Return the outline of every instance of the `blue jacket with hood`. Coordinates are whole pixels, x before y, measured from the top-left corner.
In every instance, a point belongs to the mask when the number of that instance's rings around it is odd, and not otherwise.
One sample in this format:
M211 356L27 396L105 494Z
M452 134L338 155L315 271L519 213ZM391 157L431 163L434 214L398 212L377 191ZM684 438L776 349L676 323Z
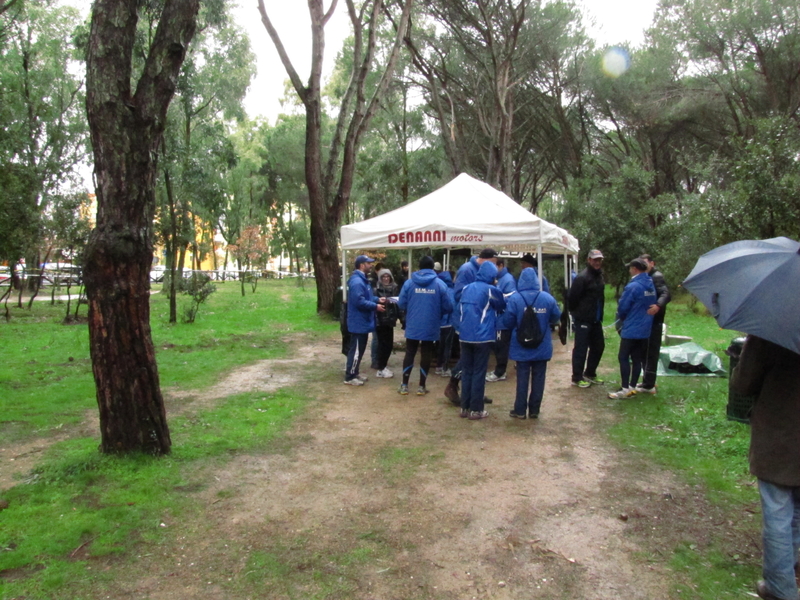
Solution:
M464 287L476 280L477 274L480 267L477 256L473 256L459 268L456 275L454 289L456 303L460 301L462 291Z
M363 272L355 269L348 280L347 309L347 328L350 333L368 333L374 330L377 303L370 284Z
M552 337L550 333L550 326L558 322L561 316L561 312L555 299L552 295L540 289L537 273L534 268L525 268L521 272L517 286L517 293L508 298L506 310L502 317L502 328L512 330L510 350L509 355L512 360L521 362L528 361L551 360L553 352ZM526 304L532 306L536 314L541 328L545 335L538 348L526 348L520 345L517 339L516 330L521 323L526 308Z
M505 267L498 270L497 281L495 285L502 293L507 303L512 295L516 293L517 289L517 283L513 275L509 272L507 268ZM502 326L500 322L498 322L498 329L508 329Z
M460 341L470 343L486 343L495 341L497 328L496 315L505 309L506 303L502 293L493 283L497 274L497 268L491 261L485 261L480 265L476 281L468 285L463 289L459 305Z
M447 294L455 311L456 304L453 281L449 271L443 271L437 275L447 286ZM440 327L451 327L453 324L453 312L448 313L443 313L440 322Z
M618 304L616 318L622 321L621 337L627 339L642 339L649 338L652 327L653 316L646 313L650 306L656 302L656 294L654 285L648 273L643 272L634 276L626 286Z
M405 337L412 340L433 341L439 340L440 334L440 323L442 314L453 312L453 305L449 296L447 286L432 269L422 269L413 273L402 289L398 301L398 305L402 310L406 310L406 322Z

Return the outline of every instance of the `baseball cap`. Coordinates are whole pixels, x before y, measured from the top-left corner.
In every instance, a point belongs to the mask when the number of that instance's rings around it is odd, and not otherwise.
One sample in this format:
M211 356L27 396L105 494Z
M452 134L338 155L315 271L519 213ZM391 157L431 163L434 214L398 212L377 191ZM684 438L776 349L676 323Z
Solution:
M592 249L588 254L588 259L603 258L605 258L604 257L601 251L597 249Z
M532 254L528 253L524 255L520 258L521 262L524 262L533 265L537 264Z
M355 267L358 268L361 264L366 263L370 263L375 262L375 259L369 257L365 255L359 255L355 260Z
M489 259L494 258L498 256L498 254L494 249L490 248L486 248L479 253L479 258L484 259Z
M641 271L647 271L648 268L644 261L639 258L635 258L628 263L625 267L634 267Z

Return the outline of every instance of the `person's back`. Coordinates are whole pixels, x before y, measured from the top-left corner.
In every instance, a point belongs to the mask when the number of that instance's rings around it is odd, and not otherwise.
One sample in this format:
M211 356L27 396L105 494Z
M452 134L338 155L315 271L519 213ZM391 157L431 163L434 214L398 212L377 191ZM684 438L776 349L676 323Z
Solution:
M406 329L405 334L408 339L423 340L438 340L442 314L452 313L453 308L446 284L442 281L432 269L423 269L413 272L410 278L403 287L397 305L406 312Z
M464 288L461 295L459 317L461 342L478 342L479 343L494 341L496 333L496 311L502 311L505 307L505 301L501 293L492 283L497 272L495 265L491 263L483 263L478 272L476 280Z
M626 339L642 339L649 338L652 328L653 316L648 313L648 309L655 300L655 290L652 280L646 272L642 272L633 277L625 288L618 304L617 316L622 321L621 338Z
M575 321L591 323L602 322L604 309L604 290L605 282L601 271L588 265L584 270L579 273L573 281L568 295L569 311Z
M731 393L757 397L751 413L750 471L757 478L762 510L763 580L757 583L756 590L759 597L770 600L799 597L796 578L797 549L800 545L800 446L800 354L753 335L747 337L738 364L733 371L731 379Z

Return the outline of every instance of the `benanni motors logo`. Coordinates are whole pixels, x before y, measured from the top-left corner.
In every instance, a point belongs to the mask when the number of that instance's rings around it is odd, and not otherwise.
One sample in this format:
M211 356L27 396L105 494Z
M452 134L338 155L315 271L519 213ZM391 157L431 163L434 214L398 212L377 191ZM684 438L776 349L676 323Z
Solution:
M413 231L393 233L388 235L388 244L395 244L442 242L448 241L446 231L444 230L425 230L421 231ZM463 242L467 243L483 241L483 236L476 234L464 234L462 235L453 235L449 241L454 242Z

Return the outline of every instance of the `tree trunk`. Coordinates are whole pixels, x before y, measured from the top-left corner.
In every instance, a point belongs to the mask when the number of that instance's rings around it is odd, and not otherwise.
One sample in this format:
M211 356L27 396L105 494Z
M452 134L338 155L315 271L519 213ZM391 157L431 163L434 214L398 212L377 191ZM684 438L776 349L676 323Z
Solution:
M136 0L96 0L93 9L87 61L87 110L95 162L97 204L97 224L86 249L85 278L89 309L90 352L100 414L101 450L107 453L141 452L164 455L170 451L171 443L150 329L149 274L153 252L153 221L155 209L156 158L168 107L174 93L177 76L195 29L199 0L167 0L135 91L131 90L132 54L138 18Z

